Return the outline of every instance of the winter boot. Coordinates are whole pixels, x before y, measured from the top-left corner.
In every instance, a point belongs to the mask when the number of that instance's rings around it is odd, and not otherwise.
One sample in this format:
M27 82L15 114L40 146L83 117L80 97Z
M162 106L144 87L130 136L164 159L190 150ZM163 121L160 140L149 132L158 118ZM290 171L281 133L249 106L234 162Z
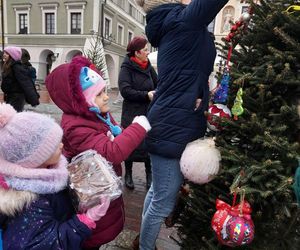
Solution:
M132 243L132 249L135 250L139 250L139 239L140 235L138 234ZM155 245L155 250L157 250L157 248Z
M145 161L145 165L146 177L146 185L147 189L149 189L151 185L152 181L152 173L150 160L146 160L148 161Z
M131 190L134 189L134 185L132 177L132 166L133 162L129 161L125 161L125 185L127 188Z

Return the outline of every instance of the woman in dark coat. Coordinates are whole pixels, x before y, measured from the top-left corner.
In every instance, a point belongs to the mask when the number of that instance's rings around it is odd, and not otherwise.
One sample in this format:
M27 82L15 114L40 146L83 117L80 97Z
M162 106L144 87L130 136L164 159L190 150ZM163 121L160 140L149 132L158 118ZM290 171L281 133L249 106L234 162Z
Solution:
M123 100L121 123L122 127L126 128L131 124L134 117L141 115L146 115L148 107L152 99L157 80L157 75L148 58L149 51L147 44L148 42L146 38L142 36L135 36L129 43L127 47L128 54L126 56L121 66L119 77L119 87ZM150 160L147 152L145 149L143 142L129 157L125 162L125 184L127 188L134 189L134 185L132 177L132 168L133 162L144 162L146 173L146 183L148 190L152 181L152 176Z
M158 57L157 61L158 71L158 86L148 111L147 117L152 127L145 140L150 156L153 174L153 182L145 198L141 229L139 250L146 250L154 249L156 239L159 233L161 224L173 209L176 201L177 194L183 181L183 177L180 168L180 159L183 151L188 143L204 136L207 122L204 113L208 106L209 93L208 84L208 78L213 69L216 51L213 39L206 28L229 0L135 0L146 11L146 35L152 46L158 48Z
M27 71L22 64L20 60L21 60L22 53L21 48L15 47L8 47L4 49L3 58L4 64L3 64L1 88L4 94L4 101L9 104L10 104L19 112L23 111L25 101L33 106L37 106L39 103L39 95L36 90L33 84L31 79L28 75Z

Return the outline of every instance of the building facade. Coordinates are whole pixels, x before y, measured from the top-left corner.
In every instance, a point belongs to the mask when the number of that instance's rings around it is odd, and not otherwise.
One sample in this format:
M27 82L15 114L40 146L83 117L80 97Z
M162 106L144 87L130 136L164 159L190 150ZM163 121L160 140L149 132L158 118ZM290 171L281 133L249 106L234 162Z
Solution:
M120 67L126 53L126 46L133 36L137 35L144 34L145 22L145 14L141 9L137 7L134 0L38 0L1 0L3 3L3 21L4 33L3 40L6 46L11 45L19 46L28 50L31 56L31 62L37 71L39 81L42 83L49 72L62 63L69 62L75 55L84 53L92 47L95 40L100 39L104 46L104 50L110 82L110 87L114 88L117 87L117 80ZM209 26L209 30L215 34L216 42L220 42L222 37L226 36L230 32L231 23L239 19L242 13L248 10L248 6L245 0L230 0L226 6L222 9L215 19Z
M117 87L117 79L120 65L125 55L128 41L135 35L144 34L145 20L144 14L136 6L134 0L88 0L84 1L76 0L70 0L66 1L62 0L25 0L3 0L4 5L4 15L5 45L14 45L19 46L28 50L31 56L31 62L37 70L38 78L42 83L48 73L57 66L63 63L68 62L76 55L84 53L92 47L95 40L100 39L103 43L110 81L112 88Z

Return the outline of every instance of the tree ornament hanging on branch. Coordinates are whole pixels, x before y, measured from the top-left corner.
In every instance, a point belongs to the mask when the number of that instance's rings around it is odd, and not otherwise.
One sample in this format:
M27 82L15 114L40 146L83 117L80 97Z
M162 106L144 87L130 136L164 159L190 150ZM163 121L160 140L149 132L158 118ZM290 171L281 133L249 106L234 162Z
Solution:
M227 123L222 123L222 119L229 119L231 118L231 114L230 110L226 105L217 103L209 106L208 110L207 121L207 125L209 129L216 132L222 130L226 124Z
M242 107L243 101L242 97L243 93L243 89L240 87L237 93L234 103L233 108L232 106L231 111L234 117L234 120L237 120L239 115L243 114L244 110L243 105Z
M246 29L251 18L251 8L248 12L243 13L239 20L232 26L229 35L224 39L230 44L225 65L224 71L221 79L221 83L218 85L216 90L213 95L212 100L213 104L209 107L208 111L207 122L208 128L213 131L218 131L223 128L215 121L219 118L214 119L214 116L217 116L229 119L231 118L231 113L226 105L228 97L229 86L230 78L230 66L229 61L230 63L233 48L235 47L237 43L236 39L234 39L236 35ZM242 104L243 103L242 96L242 88L237 95L235 104L232 110L234 114L235 119L243 113L243 109ZM216 109L218 110L216 113Z
M251 218L252 209L249 203L245 200L243 195L239 204L235 205L236 193L234 195L233 205L231 206L223 201L218 199L216 201L216 208L217 210L212 218L211 225L216 234L218 241L223 245L234 247L249 244L251 243L254 237L254 224Z
M224 72L223 76L222 77L221 82L215 93L213 97L213 102L216 103L226 103L227 101L229 87L229 83L230 79L229 72Z

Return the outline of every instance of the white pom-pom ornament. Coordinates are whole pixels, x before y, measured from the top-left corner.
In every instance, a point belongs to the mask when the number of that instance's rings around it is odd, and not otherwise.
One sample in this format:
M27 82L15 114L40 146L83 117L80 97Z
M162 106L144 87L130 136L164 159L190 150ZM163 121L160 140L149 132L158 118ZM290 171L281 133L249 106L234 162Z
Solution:
M215 146L214 139L210 138L203 139L199 139L192 142L187 145L181 157L180 162L181 171L185 178L194 183L199 184L203 184L207 183L212 180L219 170L219 168L221 157L219 150Z
M5 103L0 103L0 128L5 126L12 117L16 114L17 114L16 110L10 105Z

